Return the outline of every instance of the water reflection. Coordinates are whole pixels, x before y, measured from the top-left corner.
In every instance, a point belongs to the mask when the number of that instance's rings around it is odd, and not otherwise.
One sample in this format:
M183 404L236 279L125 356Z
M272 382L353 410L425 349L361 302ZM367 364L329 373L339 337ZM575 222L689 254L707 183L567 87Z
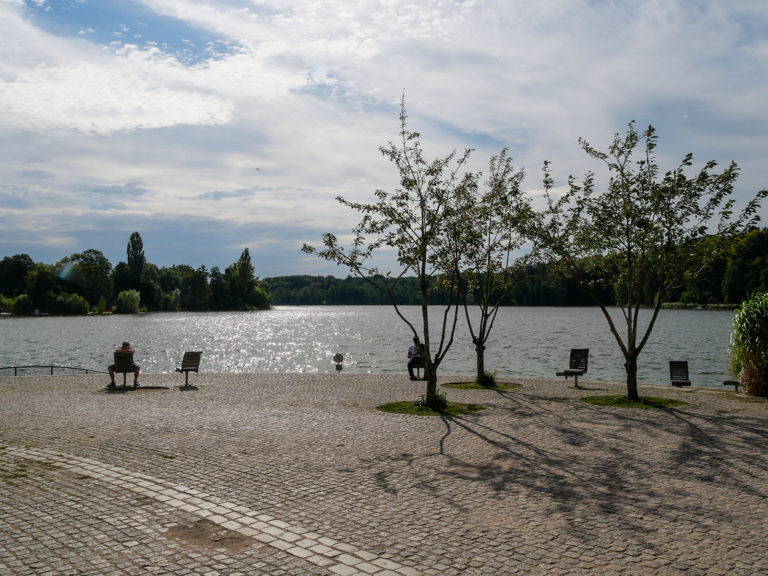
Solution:
M279 307L273 310L253 313L170 313L130 316L87 317L3 318L0 322L0 366L30 364L60 364L102 369L111 362L111 350L127 339L137 349L136 360L146 372L172 372L185 350L203 350L202 370L222 372L335 372L334 353L341 352L345 358L343 370L357 372L405 372L405 353L411 340L407 328L390 307L360 307ZM590 348L589 379L624 381L623 358L598 308L506 308L501 310L487 349L486 367L502 376L550 377L567 363L570 347ZM727 348L732 312L721 311L664 310L661 314L648 344L640 358L640 381L668 383L668 360L688 359L695 385L719 386L728 376ZM462 318L453 347L440 370L444 373L473 374L475 364L474 351ZM402 311L415 324L420 318L420 309L406 306Z

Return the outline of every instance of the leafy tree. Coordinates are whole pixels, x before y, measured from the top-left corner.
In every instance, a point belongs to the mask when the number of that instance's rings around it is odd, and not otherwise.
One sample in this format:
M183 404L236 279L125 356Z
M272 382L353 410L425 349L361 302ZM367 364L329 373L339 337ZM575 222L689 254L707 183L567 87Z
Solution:
M136 314L139 312L140 300L140 293L136 290L127 290L119 293L117 299L116 313L121 314Z
M224 273L231 298L231 307L238 310L259 309L268 309L271 305L269 294L254 275L254 270L248 248L246 247L238 260L227 268Z
M254 283L254 268L252 264L248 248L246 247L237 261L225 269L225 273L231 297L231 305L236 309L242 310L247 309L247 303L249 295Z
M737 239L731 248L722 282L725 301L731 303L737 303L747 299L749 295L758 292L768 292L768 229L752 230Z
M187 310L194 310L198 311L207 310L209 306L210 289L208 281L209 274L205 266L201 266L184 277L183 283L182 300L182 307Z
M162 310L163 300L163 291L159 281L159 270L157 266L153 264L145 262L142 268L141 281L139 287L140 296L143 307L150 311L158 311Z
M348 268L355 275L364 279L387 295L397 314L409 328L414 336L419 336L419 329L401 313L395 298L395 289L407 273L414 274L418 280L420 294L422 343L425 349L422 358L426 368L427 384L425 404L440 409L442 402L437 393L437 372L453 341L458 309L455 305L456 271L451 271L447 240L447 226L457 190L467 183L459 175L469 155L469 149L457 158L455 152L431 161L424 159L419 133L408 130L404 97L401 104L399 141L380 148L381 153L396 166L401 185L392 192L377 190L375 203L357 203L338 197L340 203L360 213L363 217L354 229L351 247L342 247L333 233L323 234L323 249L319 251L305 244L302 250ZM430 329L429 305L432 289L439 281L452 297L443 312L440 331L434 339ZM382 273L372 260L380 251L394 251L397 263L395 269Z
M60 261L57 266L60 270L59 277L69 284L88 301L89 305L95 306L101 298L111 298L112 290L112 265L100 250L88 249L81 253L76 253Z
M531 216L530 202L520 186L525 173L521 170L516 172L505 148L499 155L491 158L489 164L489 173L483 192L478 189L476 177L458 189L455 208L452 212L456 218L451 224L450 244L455 268L463 271L460 292L467 323L476 352L477 366L477 381L481 383L492 380L486 376L484 352L499 308L522 272L521 267L513 265L513 253L526 242L521 232L522 226ZM479 313L479 319L474 324L470 312L471 300L476 300L474 307Z
M210 272L210 279L209 286L210 290L209 303L210 310L226 310L230 308L231 304L231 297L228 284L224 275L218 267L213 267Z
M113 284L113 295L115 299L120 292L137 288L138 285L134 286L130 269L126 263L121 261L114 268L112 276Z
M56 298L61 289L55 268L51 265L41 263L37 263L34 269L28 273L28 282L27 293L32 303L33 309L42 312L55 311Z
M657 137L652 126L640 134L630 122L626 136L616 134L607 153L599 151L580 138L580 146L589 157L604 164L611 176L604 191L596 190L594 173L588 172L580 185L573 176L569 178L568 189L557 199L554 193L554 185L548 162L544 166L544 186L547 204L530 226L530 233L550 262L559 262L565 272L575 278L600 308L625 359L628 400L639 400L637 381L638 358L652 331L659 311L670 291L679 281L681 271L688 275L694 274L741 229L754 223L759 202L768 192L763 190L733 219L734 201L730 197L739 170L734 162L717 174L715 161L707 162L699 172L691 176L685 174L693 162L689 153L678 166L661 177L655 158ZM623 326L617 325L595 286L612 286L620 310ZM703 251L701 241L714 223L717 227L715 237L720 241ZM640 322L641 306L649 295L654 302L644 329ZM580 267L594 257L603 264L602 268L590 270L591 280Z
M10 297L14 297L25 293L27 288L29 273L35 269L35 263L29 255L25 254L18 254L10 257L6 256L0 262L0 294Z
M128 264L130 282L132 283L131 288L139 288L141 283L143 270L146 260L144 252L143 241L138 231L134 232L130 236L126 251L127 251L127 266Z

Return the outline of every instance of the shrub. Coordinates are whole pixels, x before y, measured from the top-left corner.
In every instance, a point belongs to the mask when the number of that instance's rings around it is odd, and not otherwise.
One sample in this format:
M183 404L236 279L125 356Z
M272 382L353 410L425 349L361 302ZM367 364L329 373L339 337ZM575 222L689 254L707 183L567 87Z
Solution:
M126 290L119 293L117 297L117 301L116 312L120 314L135 314L139 312L140 293L135 290Z
M730 339L731 369L734 374L738 376L746 394L758 396L768 396L768 293L754 295L742 304L736 312L733 322L733 329Z
M476 378L475 383L479 386L486 388L492 388L496 386L496 375L488 372L484 372L484 374L480 377Z
M87 315L90 309L90 306L87 300L79 294L71 294L66 299L64 303L64 313L74 315Z
M33 312L33 304L31 300L27 294L21 294L15 298L12 311L14 315L31 315Z
M6 297L0 294L0 312L12 313L14 306L15 302L15 298L11 297Z

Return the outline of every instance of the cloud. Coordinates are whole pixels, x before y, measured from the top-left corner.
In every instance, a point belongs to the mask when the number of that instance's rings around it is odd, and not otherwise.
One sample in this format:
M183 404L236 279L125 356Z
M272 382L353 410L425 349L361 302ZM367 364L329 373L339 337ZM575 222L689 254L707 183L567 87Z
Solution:
M365 201L376 189L396 186L397 176L377 148L397 136L400 96L406 95L411 128L421 132L427 155L434 156L473 146L472 169L485 170L488 157L507 145L516 165L527 170L526 186L536 190L542 161L551 159L557 180L595 168L577 147L578 136L602 148L633 119L657 126L661 161L672 166L691 150L698 161L736 159L743 169L737 192L742 201L768 181L762 150L768 148L768 42L768 10L762 2L616 1L425 1L313 2L241 1L144 0L125 4L108 21L72 21L67 29L45 24L57 14L55 5L42 2L39 14L22 1L0 2L0 165L4 182L0 218L13 222L0 241L0 250L9 255L33 245L38 258L57 259L75 251L106 246L119 258L132 230L163 244L153 253L157 264L228 265L249 242L272 247L259 253L267 273L324 269L297 251L300 244L325 232L348 233L357 217L334 202L337 195ZM21 224L35 214L44 214L45 224ZM110 36L122 24L123 36Z

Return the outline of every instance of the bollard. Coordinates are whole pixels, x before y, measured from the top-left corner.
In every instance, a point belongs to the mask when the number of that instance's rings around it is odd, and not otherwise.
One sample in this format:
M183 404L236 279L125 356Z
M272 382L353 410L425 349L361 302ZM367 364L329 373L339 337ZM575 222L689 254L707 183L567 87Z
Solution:
M344 356L340 353L336 353L333 359L336 364L336 369L337 371L341 371L343 367L343 362Z

